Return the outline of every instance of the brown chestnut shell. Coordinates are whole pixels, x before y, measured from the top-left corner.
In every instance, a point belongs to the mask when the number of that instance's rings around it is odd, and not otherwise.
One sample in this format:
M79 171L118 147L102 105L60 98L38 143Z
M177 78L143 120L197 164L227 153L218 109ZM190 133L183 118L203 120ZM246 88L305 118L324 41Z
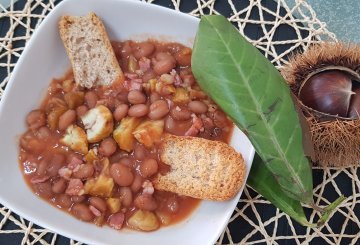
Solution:
M360 117L360 85L356 86L354 86L352 90L354 93L354 94L351 99L349 108L348 115L347 117L351 119L359 119Z
M315 70L306 77L302 83L297 94L300 103L303 108L312 113L322 120L335 120L337 119L350 120L354 119L347 116L350 109L351 98L354 93L352 90L352 83L355 82L360 84L360 76L355 72L349 68L338 66L327 66Z

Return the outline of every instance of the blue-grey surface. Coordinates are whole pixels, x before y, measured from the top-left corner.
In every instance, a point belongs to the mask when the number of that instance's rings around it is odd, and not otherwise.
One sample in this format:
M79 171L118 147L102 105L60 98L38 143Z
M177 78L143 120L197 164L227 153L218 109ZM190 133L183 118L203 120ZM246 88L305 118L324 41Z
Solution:
M326 23L330 31L334 32L339 40L360 43L360 0L308 0L308 2L313 8L317 14L319 20Z
M11 0L0 0L0 4L5 7L8 7L10 4ZM1 9L0 11L1 13Z

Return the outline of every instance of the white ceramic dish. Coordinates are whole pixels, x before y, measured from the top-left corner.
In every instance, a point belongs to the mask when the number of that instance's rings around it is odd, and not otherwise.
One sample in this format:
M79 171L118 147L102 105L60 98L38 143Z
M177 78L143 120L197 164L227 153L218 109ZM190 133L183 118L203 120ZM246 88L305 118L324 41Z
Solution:
M214 244L226 225L237 203L242 191L232 200L227 202L202 202L199 208L187 219L179 224L161 229L155 232L148 233L125 230L120 232L107 227L100 228L94 225L79 221L68 214L55 208L33 194L25 183L18 164L18 136L25 131L25 115L32 109L38 106L52 78L62 76L70 65L58 33L57 23L61 15L83 15L94 10L103 20L111 39L116 40L153 38L178 42L191 46L196 33L199 19L164 8L140 2L115 0L87 0L86 2L73 0L65 0L52 11L33 35L17 64L8 85L0 105L0 154L1 158L0 171L0 202L25 218L30 220L53 231L74 239L91 244L115 244L130 245L143 244L149 245L170 244L174 245L179 244ZM243 154L247 167L247 175L251 165L254 154L254 149L246 137L240 130L236 129L231 142L232 146Z

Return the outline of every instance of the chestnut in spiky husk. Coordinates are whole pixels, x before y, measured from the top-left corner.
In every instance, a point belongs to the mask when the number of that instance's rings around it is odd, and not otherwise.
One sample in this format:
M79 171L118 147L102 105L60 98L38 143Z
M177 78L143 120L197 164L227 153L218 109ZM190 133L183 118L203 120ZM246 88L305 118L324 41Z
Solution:
M320 72L309 77L308 81L305 81L299 91L299 98L303 104L311 108L320 112L328 114L337 116L346 117L349 109L351 96L355 93L352 90L352 84L351 77L344 72L337 70L330 70L326 71Z
M356 108L351 108L356 105L350 101L359 96L354 92L354 88L360 84L360 76L353 71L345 67L335 66L327 66L312 72L308 76L302 83L298 92L298 97L303 106L307 107L313 110L318 114L323 114L324 117L336 117L351 118L348 114L351 109L358 109Z
M298 54L291 58L289 64L283 68L282 73L299 102L310 127L311 135L315 150L315 163L322 166L347 166L360 163L360 77L359 73L360 65L360 46L354 45L347 45L340 43L323 42L319 44L312 46L303 54Z

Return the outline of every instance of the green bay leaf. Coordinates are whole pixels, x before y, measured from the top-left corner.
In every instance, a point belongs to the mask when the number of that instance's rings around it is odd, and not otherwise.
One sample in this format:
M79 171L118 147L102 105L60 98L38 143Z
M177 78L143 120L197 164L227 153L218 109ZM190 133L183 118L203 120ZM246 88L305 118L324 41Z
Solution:
M252 166L247 180L247 184L257 192L267 199L274 205L289 216L300 224L304 226L312 227L313 228L322 226L330 218L332 213L346 198L343 196L338 197L335 201L327 206L323 211L317 223L310 223L307 219L300 201L294 199L290 197L283 192L280 186L273 176L271 172L264 164L262 160L258 154L255 154Z
M284 192L290 197L304 203L313 204L312 189L312 176L309 162L304 153L302 142L302 133L298 116L291 98L290 91L283 78L273 65L253 46L222 16L203 16L200 22L194 45L192 59L192 70L200 86L232 119L239 128L245 132L268 169L269 169Z
M317 224L315 224L308 222L301 203L297 200L291 198L284 193L279 185L276 181L269 169L264 165L259 155L255 153L255 155L248 179L247 180L247 184L256 191L264 197L279 209L287 214L292 218L302 225L312 227L317 227Z

